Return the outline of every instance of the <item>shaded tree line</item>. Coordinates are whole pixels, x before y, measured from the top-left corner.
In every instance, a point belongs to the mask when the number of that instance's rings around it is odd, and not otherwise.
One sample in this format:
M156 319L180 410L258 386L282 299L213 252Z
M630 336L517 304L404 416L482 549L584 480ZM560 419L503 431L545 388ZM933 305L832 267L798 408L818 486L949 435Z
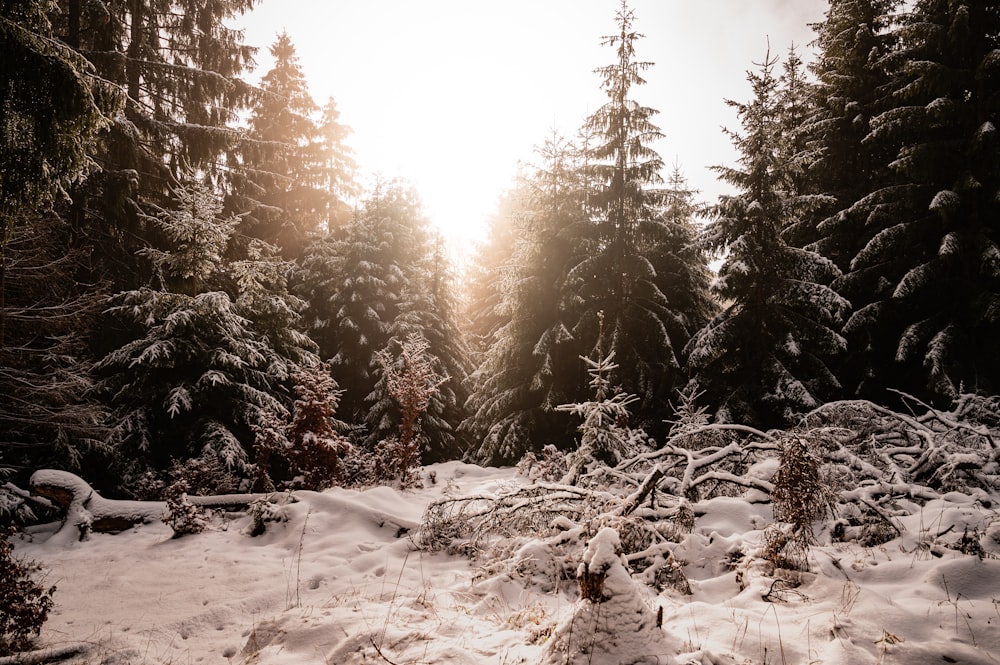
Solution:
M593 385L587 367L607 362L596 404L628 397L631 425L662 441L677 400L696 400L716 421L782 428L831 400L856 397L890 405L904 391L933 404L948 404L963 392L996 393L998 372L998 104L1000 9L970 0L834 0L816 30L817 58L807 67L793 47L782 60L769 53L747 73L750 98L732 102L740 127L727 131L739 158L715 170L733 191L709 206L700 203L678 164L668 169L654 147L664 136L640 95L650 63L639 59L635 14L623 1L605 45L613 57L595 72L606 98L572 137L552 134L499 207L460 302L447 256L408 184L384 180L362 194L336 103L313 101L289 35L279 34L270 49L275 63L255 87L243 81L255 54L229 20L253 8L254 1L14 0L0 3L0 222L0 470L14 475L45 465L82 472L106 492L160 486L191 460L245 483L340 481L367 464L349 455L392 447L427 461L460 457L511 464L551 443L570 450L580 437L570 404L587 402ZM400 397L399 377L419 367L427 391ZM328 474L304 466L307 460L327 460Z
M782 60L768 52L747 74L749 100L727 102L736 112L740 127L726 130L737 152L737 164L714 167L733 192L710 205L699 205L678 167L667 175L652 144L663 136L653 122L656 111L635 101L647 64L637 58L633 13L624 2L617 16L618 33L604 39L615 55L612 65L597 70L608 99L571 139L553 137L538 149L539 166L514 189L499 210L472 285L471 330L481 352L467 427L483 460L509 463L552 442L566 449L576 445L573 427L555 407L585 400L584 362L602 344L616 355L612 389L639 397L632 418L650 434L663 435L675 400L694 396L716 421L784 428L829 400L857 397L897 407L901 391L945 407L965 391L990 395L997 391L1000 296L997 117L1000 101L1000 10L991 4L959 0L922 0L907 6L895 0L832 0L823 21L815 25L817 57L807 68L793 46ZM603 336L595 328L598 312L608 318ZM710 274L706 256L719 260L717 275Z
M257 483L321 485L344 479L342 456L370 452L404 426L408 455L427 461L457 456L463 447L457 434L469 365L459 331L451 268L414 192L403 182L384 182L362 194L345 126L333 99L321 107L312 99L290 37L282 32L270 47L275 64L252 86L242 79L253 67L254 52L231 20L254 7L254 1L15 0L0 4L0 132L3 237L0 262L0 474L17 479L42 465L80 472L109 493L153 494L180 477L235 487ZM403 358L412 338L437 381L418 418L401 408L379 359Z

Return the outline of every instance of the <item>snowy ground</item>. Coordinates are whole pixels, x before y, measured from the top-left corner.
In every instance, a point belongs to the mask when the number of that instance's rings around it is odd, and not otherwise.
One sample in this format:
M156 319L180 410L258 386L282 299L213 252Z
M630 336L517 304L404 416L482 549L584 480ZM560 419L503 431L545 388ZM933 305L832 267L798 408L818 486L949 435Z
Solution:
M813 548L810 573L802 573L795 589L776 582L763 563L750 555L736 562L730 552L753 552L770 517L770 506L736 498L718 498L695 505L696 528L675 550L693 594L657 593L636 583L632 590L652 617L663 607L662 634L655 637L660 653L635 653L635 642L624 640L619 655L601 653L581 661L551 651L556 636L565 634L577 603L574 584L550 592L508 574L512 566L486 566L461 556L419 551L411 542L426 504L446 491L456 494L490 494L524 482L509 469L490 469L454 462L433 467L437 482L419 490L399 491L388 488L297 493L298 502L285 506L289 521L270 525L267 533L254 539L245 534L249 518L215 519L210 531L173 540L170 528L157 522L115 535L95 534L82 543L50 537L57 525L35 529L30 541L19 541L16 553L39 562L48 570L46 585L56 584L55 607L41 634L40 647L85 642L89 650L71 662L121 664L254 663L282 664L427 663L510 665L541 662L644 663L935 664L1000 664L1000 514L957 492L926 505L903 520L903 536L873 549L842 543ZM610 635L633 619L591 612L589 620L603 625L576 626L577 634ZM982 535L985 557L971 556L947 547L967 531Z

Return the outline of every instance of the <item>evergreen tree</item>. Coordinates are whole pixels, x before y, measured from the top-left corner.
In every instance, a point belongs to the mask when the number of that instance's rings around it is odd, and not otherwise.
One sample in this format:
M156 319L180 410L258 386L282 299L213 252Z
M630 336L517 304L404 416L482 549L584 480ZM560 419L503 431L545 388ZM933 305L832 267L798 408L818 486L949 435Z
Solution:
M605 313L608 345L623 369L619 378L624 390L640 397L640 410L652 423L661 419L655 415L681 380L682 348L703 322L698 311L685 311L670 298L698 279L685 273L703 271L707 261L684 246L669 246L690 239L684 228L669 224L662 215L662 193L655 187L661 184L662 159L650 145L664 136L651 120L658 111L640 104L632 98L633 88L645 82L641 74L653 64L635 59L635 44L642 36L633 29L634 14L624 1L616 17L619 33L605 38L603 43L614 48L617 59L613 64L598 69L608 101L587 119L589 194L591 221L579 228L586 245L570 275L569 290L580 294L578 317L570 332L579 339L597 339L597 313ZM683 254L696 261L691 265L675 260Z
M132 288L149 280L149 266L136 253L148 243L157 243L157 227L146 224L149 215L169 204L171 193L188 169L198 169L224 189L229 185L242 133L232 127L252 98L254 89L238 77L252 63L253 49L242 44L242 31L226 25L233 17L254 7L254 0L109 0L105 2L53 1L50 16L60 40L91 62L100 78L126 93L123 112L116 115L93 157L101 170L70 192L73 202L66 215L77 241L92 248L92 271L112 277L117 288Z
M823 22L815 25L818 54L811 68L816 80L811 92L811 110L802 126L809 158L807 192L828 198L826 203L802 219L803 232L799 237L811 243L809 247L834 261L846 275L832 283L837 292L851 302L855 312L869 312L868 306L885 298L888 285L881 281L881 265L874 264L852 272L850 265L855 255L885 226L892 213L884 200L868 195L891 183L891 170L887 167L895 153L888 140L869 138L872 120L892 103L884 96L889 77L889 61L897 38L889 31L898 0L833 0ZM836 372L847 393L883 401L879 389L880 380L893 376L893 353L885 351L894 344L891 326L868 326L863 313L844 329L849 346Z
M436 236L424 259L418 264L404 291L399 314L391 327L391 341L402 346L415 335L426 342L424 354L431 370L442 379L430 394L420 427L421 459L425 464L459 458L468 446L457 429L465 417L465 404L469 397L468 385L471 368L470 353L459 325L453 280L443 238ZM398 419L385 409L385 391L376 390L377 399L371 403L370 422L380 424L371 430L368 442L371 446L390 435L385 426L389 425L394 431L399 429Z
M257 194L250 193L250 200L229 204L252 210L245 220L251 234L283 248L287 256L298 256L309 237L328 227L331 215L339 212L340 196L351 191L354 166L348 149L343 142L349 131L339 123L335 104L331 99L318 122L316 117L320 110L311 96L290 37L283 31L269 49L276 63L262 78L260 98L250 118L250 139L247 143L245 164Z
M363 424L368 420L368 400L379 378L373 355L387 346L404 297L425 244L425 220L415 193L401 182L380 183L356 213L341 239L331 236L311 245L304 259L297 292L307 303L306 317L308 334L318 343L321 358L330 362L332 374L344 393L341 403L342 416L348 423Z
M90 472L105 456L108 431L106 410L93 399L93 360L86 338L95 325L107 297L100 285L80 285L74 276L84 260L79 251L70 249L66 223L53 214L36 218L30 225L20 227L4 248L2 278L0 282L0 457L0 477L8 470L26 471L43 466Z
M120 452L121 473L126 480L150 468L162 472L172 460L200 457L215 458L231 470L248 476L253 430L270 413L286 413L290 400L290 379L299 366L315 361L309 340L300 334L283 340L272 333L297 327L296 300L274 293L285 305L270 311L261 307L263 286L270 283L267 260L230 266L223 257L238 219L222 217L222 201L203 183L192 181L175 191L176 204L149 220L161 229L166 239L163 249L151 248L144 253L153 263L160 287L124 291L113 298L110 313L121 318L132 333L130 340L101 359L102 389L116 410L114 440ZM282 318L265 327L259 325L265 314Z
M877 289L849 320L846 331L865 340L873 350L868 391L891 386L947 403L961 390L994 392L1000 376L1000 262L997 191L1000 187L1000 151L997 147L1000 73L1000 9L988 2L922 0L901 17L894 36L899 46L886 58L893 78L884 91L885 110L873 119L866 141L892 147L889 183L868 195L866 202L881 213L869 241L853 258L846 285L872 284L877 275Z
M21 0L0 3L0 242L0 252L9 239L15 220L23 221L39 208L49 206L91 167L90 155L98 135L109 123L124 101L119 90L96 75L91 64L71 49L54 39L53 28L47 13L51 3L36 0Z
M755 96L749 103L727 102L736 108L745 133L728 132L740 155L738 167L715 167L723 179L733 185L738 193L722 197L713 210L714 218L705 231L705 241L710 250L729 250L714 286L720 301L731 303L689 342L689 363L695 379L717 411L717 419L771 426L784 424L833 396L839 386L827 364L846 344L836 330L849 304L824 284L839 274L835 265L812 252L788 245L782 234L794 225L798 194L787 189L790 179L780 158L783 141L778 104L778 82L772 73L776 61L768 55L757 73L747 73Z
M463 426L478 444L477 457L491 464L509 464L518 461L528 450L538 450L552 442L567 447L572 439L572 423L563 415L552 412L558 405L574 399L584 387L577 357L581 346L570 331L573 320L574 295L567 288L567 273L577 261L577 243L573 234L584 214L579 149L559 136L552 136L539 150L544 164L520 187L526 196L510 225L517 231L513 254L501 271L495 316L499 319L475 376L475 392L470 401L470 418Z
M809 113L800 123L809 154L808 184L802 190L831 197L833 201L810 218L813 223L815 249L835 262L842 271L847 271L851 260L871 236L879 214L875 207L862 202L865 196L885 182L885 160L877 144L866 140L872 118L880 112L884 87L888 81L885 58L892 50L893 38L888 32L893 9L899 4L898 0L833 0L823 22L814 25L818 55L810 68L816 80L810 88ZM841 291L853 304L863 291L850 292Z

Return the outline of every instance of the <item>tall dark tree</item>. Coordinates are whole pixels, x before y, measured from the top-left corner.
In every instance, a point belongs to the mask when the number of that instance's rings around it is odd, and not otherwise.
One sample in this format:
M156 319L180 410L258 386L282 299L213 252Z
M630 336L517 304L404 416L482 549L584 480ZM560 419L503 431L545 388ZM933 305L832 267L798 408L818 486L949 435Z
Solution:
M838 384L829 366L830 359L843 350L845 343L837 331L849 304L825 285L840 273L833 263L812 252L789 245L782 234L794 225L798 194L788 190L789 177L780 158L783 140L778 97L778 82L772 71L777 61L768 55L758 72L747 73L755 97L748 103L727 102L736 108L744 133L728 132L740 156L738 167L715 167L723 179L736 187L737 194L723 196L713 210L714 218L705 231L705 241L711 250L729 250L714 286L718 298L730 304L689 342L689 363L695 379L716 411L718 419L772 426L781 425L836 394Z
M353 162L349 150L343 142L349 131L338 122L339 115L332 100L327 105L321 118L319 108L311 96L291 38L283 31L269 49L275 63L261 80L261 93L250 118L250 136L246 144L247 198L233 202L235 208L250 210L244 221L250 234L282 247L287 257L299 255L309 238L328 228L331 214L337 215L342 205L340 197L351 191L353 179Z
M683 285L674 275L704 268L706 259L697 260L697 253L687 255L697 261L692 266L672 261L687 250L669 244L685 241L681 227L671 226L662 217L662 160L651 145L664 136L652 120L657 111L634 100L634 88L645 83L641 74L653 64L636 59L635 44L643 36L634 30L634 14L624 0L616 16L619 33L606 37L602 43L615 49L615 63L598 69L608 101L586 120L590 182L591 224L580 227L587 244L582 260L572 269L570 289L580 294L579 316L571 331L575 337L597 343L599 312L604 312L606 344L623 370L615 379L625 391L640 397L639 413L653 423L661 420L655 413L667 402L673 389L681 383L682 349L701 322L696 312L685 312L667 295Z
M0 4L0 232L6 241L17 218L24 223L38 208L49 206L91 167L90 155L98 135L109 123L123 101L119 90L98 76L90 63L70 48L56 40L47 12L51 3L35 0L12 0Z
M42 466L65 468L79 472L91 470L106 458L108 431L107 410L93 398L93 359L86 343L106 302L106 294L100 285L80 285L75 277L83 258L70 245L66 223L54 214L34 218L30 225L20 226L3 248L3 278L0 282L0 456L0 477L7 470L25 471Z
M839 363L837 374L847 393L882 401L885 397L881 390L893 374L894 354L885 350L893 345L891 327L866 325L869 304L885 299L887 286L881 281L881 263L851 270L851 260L884 227L891 214L886 200L868 195L890 184L893 176L888 164L896 153L889 140L869 138L873 119L893 104L884 94L890 77L889 62L897 38L890 30L898 0L833 0L823 21L814 26L818 54L810 69L816 78L811 88L810 112L801 127L809 154L807 191L828 199L801 220L799 238L810 243L809 247L834 261L846 275L833 283L834 288L851 303L855 313L845 329L849 347Z
M478 444L477 457L494 464L517 462L524 453L553 442L567 447L571 440L574 424L563 414L554 412L555 406L572 400L587 386L579 356L584 348L571 331L577 303L567 284L568 271L578 262L579 242L574 232L585 218L580 150L561 137L553 136L538 150L544 164L518 188L525 196L509 225L518 232L512 255L501 269L495 311L501 322L491 335L475 377L475 391L470 402L470 418L463 426Z
M391 328L392 338L400 347L414 334L428 343L424 354L430 367L441 379L430 396L420 427L422 460L427 463L460 458L469 448L465 435L457 431L466 414L466 403L469 397L469 376L472 371L471 354L460 326L454 280L443 237L437 235L431 242L404 292L399 315ZM391 421L398 428L398 413ZM377 440L382 440L386 436L379 435ZM372 412L377 410L373 403Z
M227 188L236 158L230 154L240 143L241 133L233 127L252 98L254 89L238 77L252 64L253 49L242 43L242 31L229 27L230 19L254 7L254 0L110 0L106 2L58 0L51 15L60 40L92 63L101 78L127 93L125 106L104 135L94 158L101 170L71 192L73 203L67 215L78 241L93 248L92 271L112 277L120 288L131 288L149 280L148 267L135 253L149 242L157 242L157 229L146 224L147 215L168 204L173 190L188 169L198 169L217 184Z
M903 389L946 404L962 390L995 392L1000 386L1000 208L995 192L1000 191L1000 151L997 130L1000 114L1000 8L989 2L922 0L900 18L894 37L898 45L885 59L893 79L883 90L885 109L871 120L867 142L892 149L886 166L892 176L885 186L874 189L863 202L872 209L870 240L852 259L846 286L855 287L857 283L878 285L848 322L847 332L862 338L873 349L868 391L886 387Z

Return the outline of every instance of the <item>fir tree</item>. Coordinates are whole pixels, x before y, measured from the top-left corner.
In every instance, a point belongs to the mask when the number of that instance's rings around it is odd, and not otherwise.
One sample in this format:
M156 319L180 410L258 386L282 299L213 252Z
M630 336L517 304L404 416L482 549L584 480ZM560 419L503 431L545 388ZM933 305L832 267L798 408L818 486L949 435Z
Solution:
M308 238L329 227L330 215L342 216L342 204L339 197L352 191L354 165L348 148L343 143L349 131L339 123L335 104L330 100L321 118L316 120L320 110L311 96L289 34L282 32L270 48L275 63L262 79L259 99L250 118L250 139L246 144L248 176L258 193L239 203L252 210L246 218L246 226L251 234L283 248L286 256L298 256Z
M873 119L893 104L883 95L890 76L889 61L897 38L889 31L898 0L834 0L821 23L814 26L818 55L811 68L816 80L812 87L810 111L801 128L810 154L807 192L828 197L828 202L803 218L801 238L812 243L808 247L831 259L846 275L833 283L835 290L852 303L854 311L861 313L844 331L849 344L836 372L847 393L882 401L879 384L893 375L892 331L890 326L874 326L863 323L871 311L868 306L885 298L887 286L881 278L883 262L852 271L850 265L855 256L886 224L892 215L886 201L868 195L890 184L892 175L888 165L895 153L889 140L868 138Z
M252 429L266 414L287 411L289 380L300 364L312 361L310 340L300 336L284 349L248 315L259 315L260 293L255 292L263 280L250 278L252 266L241 266L232 285L228 262L224 258L225 248L238 220L222 217L222 201L202 183L191 182L176 191L177 204L149 221L161 228L167 241L164 248L146 251L159 277L159 288L146 287L116 294L109 312L121 319L131 333L131 339L101 360L102 390L116 410L115 439L125 480L149 468L164 471L172 460L204 456L218 459L230 470L248 476ZM298 317L290 300L283 319L274 328L295 328Z
M116 0L105 2L83 2L79 0L58 0L50 4L54 30L60 40L92 64L98 76L126 94L123 111L115 116L93 156L101 171L70 192L73 201L66 214L77 240L93 249L93 272L114 279L116 288L132 288L149 280L148 266L135 252L155 239L156 228L145 223L149 216L169 204L171 193L188 169L198 169L224 190L230 186L242 133L232 127L253 97L253 88L238 77L252 64L253 49L242 43L242 31L226 25L233 17L254 7L254 0Z
M572 232L584 216L579 149L558 136L551 137L539 150L544 163L520 188L525 192L523 206L509 223L518 233L512 256L502 268L497 293L500 299L495 308L498 324L475 375L475 392L470 401L470 419L463 424L478 444L477 456L493 464L514 463L531 449L538 450L547 442L569 447L572 434L571 423L552 409L582 393L583 382L576 359L581 350L570 330L575 302L567 286L567 273L577 261L577 244Z
M444 378L432 393L422 417L420 454L422 462L429 463L459 458L468 447L458 429L465 416L471 360L469 351L457 317L453 280L442 237L436 236L423 259L416 265L404 291L397 318L390 327L390 341L402 345L414 335L425 341L427 361L434 372ZM398 430L400 424L391 414L396 408L390 408L386 398L393 399L385 389L376 388L369 413L370 428L368 443L372 445L390 435L389 429Z
M341 239L331 236L312 245L303 261L303 269L298 278L297 293L307 302L306 317L308 333L318 344L321 358L328 361L337 384L345 391L341 404L344 419L354 424L363 424L368 420L369 408L367 402L378 380L374 354L387 346L404 297L426 242L424 238L426 222L421 211L419 200L410 188L399 182L379 184L356 213Z
M851 319L845 330L866 340L872 351L869 392L888 385L946 403L963 390L995 392L998 384L1000 349L1000 268L997 221L1000 217L995 193L1000 189L1000 163L997 140L1000 61L996 56L1000 38L1000 11L990 3L934 0L922 0L900 19L895 35L899 45L886 59L893 78L884 91L886 109L872 120L866 142L892 146L889 184L870 193L865 202L879 211L877 231L852 260L848 284L877 282L877 289Z
M824 284L839 274L834 264L811 252L788 245L782 234L795 222L796 193L787 189L790 179L779 158L783 144L777 97L778 83L772 72L776 61L768 55L757 73L747 73L755 96L749 103L729 102L737 111L745 133L728 132L740 155L738 167L716 167L722 178L733 185L738 193L722 197L713 210L714 218L705 231L705 242L711 250L729 250L714 286L717 297L730 304L689 342L689 362L695 379L717 411L717 419L771 426L787 423L798 414L808 411L835 394L838 386L828 363L846 344L836 330L849 304Z
M670 298L699 279L685 273L703 271L707 260L690 250L692 237L684 227L669 224L661 215L662 160L650 144L664 137L652 120L657 110L641 105L632 96L635 87L645 83L641 74L653 64L636 60L635 43L643 36L634 30L634 14L624 1L616 17L619 33L605 38L603 44L615 48L616 62L598 70L608 101L586 120L590 222L578 230L587 243L570 275L569 289L579 295L578 315L570 332L579 339L597 338L597 312L605 312L608 345L624 369L620 378L624 389L639 396L642 410L652 421L660 420L654 414L681 380L682 350L692 334L703 323L701 311L685 311Z

